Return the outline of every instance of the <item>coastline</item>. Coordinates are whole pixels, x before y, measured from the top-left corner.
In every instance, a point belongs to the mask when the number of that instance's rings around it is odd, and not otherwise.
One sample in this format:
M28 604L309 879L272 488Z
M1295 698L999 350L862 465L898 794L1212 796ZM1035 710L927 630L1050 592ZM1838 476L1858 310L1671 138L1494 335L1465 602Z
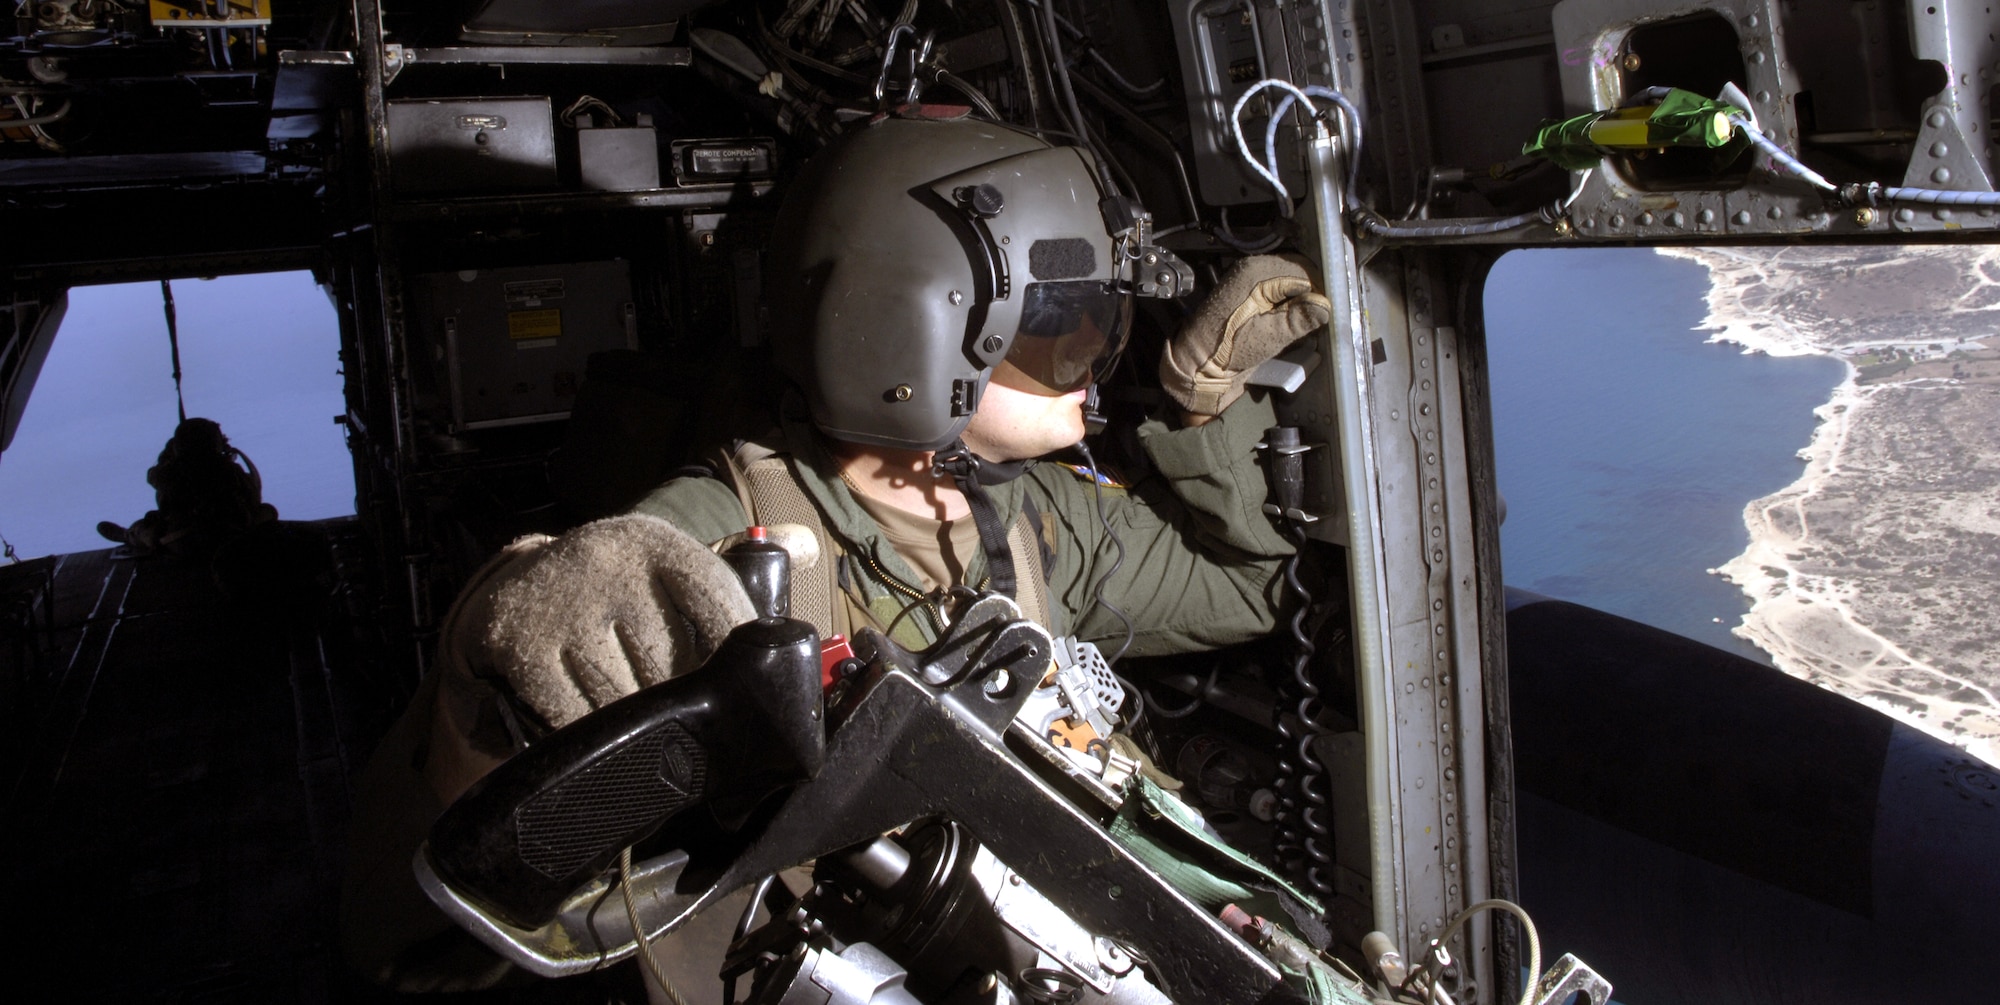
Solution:
M1710 572L1738 585L1753 605L1733 632L1768 652L1779 670L1864 703L1912 727L1947 740L1991 764L2000 763L2000 704L1993 681L1945 661L1911 644L1930 633L1889 631L1888 626L1934 628L1937 617L1910 618L1905 606L1936 607L1949 597L1905 594L1891 577L1869 574L1874 559L1864 542L1887 535L1921 536L1899 523L1937 500L1890 498L1910 477L1895 448L1906 421L1893 413L1938 397L1952 382L1925 377L1892 383L1863 381L1862 347L1952 336L1915 328L1892 313L1873 318L1799 308L1801 287L1823 282L1830 262L1852 270L1856 252L1813 253L1802 249L1659 249L1659 254L1696 261L1710 270L1707 312L1701 326L1708 339L1775 356L1826 355L1843 361L1847 376L1815 412L1818 422L1809 444L1800 451L1806 469L1793 484L1747 504L1743 513L1750 540L1744 552ZM2000 514L1981 511L1965 522L1981 545L2000 541ZM1973 265L1974 290L1954 301L1950 313L1987 285L1982 259ZM1977 341L1909 343L1926 346L1982 346ZM1894 268L1894 261L1863 261L1862 269ZM1929 255L1902 259L1931 267ZM1992 311L1983 301L1969 312ZM1912 310L1937 310L1921 301Z
M1767 254L1758 249L1698 248L1659 246L1653 249L1660 256L1691 261L1707 268L1710 278L1705 317L1696 330L1709 332L1708 343L1736 343L1746 353L1761 353L1777 357L1834 354L1833 347L1816 339L1785 312L1752 312L1746 309L1739 293L1730 286L1748 270L1759 270Z

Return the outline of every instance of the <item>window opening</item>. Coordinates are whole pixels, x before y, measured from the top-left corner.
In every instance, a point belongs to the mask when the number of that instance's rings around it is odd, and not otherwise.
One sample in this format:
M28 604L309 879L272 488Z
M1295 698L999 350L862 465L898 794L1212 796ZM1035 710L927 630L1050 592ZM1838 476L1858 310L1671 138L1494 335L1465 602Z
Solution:
M22 558L112 548L94 529L100 519L127 526L156 505L145 475L178 424L173 371L160 282L74 287L68 310L32 391L13 443L0 458L0 526ZM254 460L263 481L263 497L284 520L311 521L354 514L353 471L340 428L332 419L345 411L338 357L338 321L332 305L307 272L174 280L173 285L187 415L217 421L232 444Z
M2000 410L2000 252L1984 246L1867 245L1518 251L1498 261L1486 289L1498 479L1510 511L1502 528L1503 574L1509 585L1591 606L1763 660L1991 760L2000 742L2000 642L1991 631L1991 598L2000 586L2000 509L1994 493ZM1731 633L1739 627L1768 657Z
M1741 346L1711 343L1701 328L1707 314L1708 272L1698 263L1647 249L1517 250L1498 261L1486 287L1496 458L1508 515L1502 529L1503 571L1508 585L1607 611L1769 663L1769 655L1730 633L1750 607L1741 588L1708 572L1746 551L1745 505L1795 482L1804 470L1797 452L1812 439L1815 408L1827 402L1845 367L1831 359L1746 356Z

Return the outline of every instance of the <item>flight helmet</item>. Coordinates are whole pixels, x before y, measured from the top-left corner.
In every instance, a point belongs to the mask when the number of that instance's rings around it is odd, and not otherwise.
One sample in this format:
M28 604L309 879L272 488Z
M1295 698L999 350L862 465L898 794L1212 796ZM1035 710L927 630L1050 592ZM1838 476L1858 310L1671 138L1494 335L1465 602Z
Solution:
M835 440L932 451L950 444L964 430L991 378L1025 390L1054 395L1085 386L1122 343L1129 323L1134 249L1130 225L1117 237L1112 227L1144 212L1101 191L1091 154L1077 147L1058 147L1011 127L978 120L885 117L839 139L808 162L777 215L772 252L772 347L775 364L802 388L816 426Z

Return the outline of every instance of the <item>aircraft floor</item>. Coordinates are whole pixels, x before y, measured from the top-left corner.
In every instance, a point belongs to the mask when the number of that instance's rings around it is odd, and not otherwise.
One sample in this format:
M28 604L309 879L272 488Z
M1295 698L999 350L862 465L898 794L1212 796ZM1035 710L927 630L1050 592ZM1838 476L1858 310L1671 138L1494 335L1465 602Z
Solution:
M309 1002L382 1000L342 971L333 933L353 778L409 683L388 675L368 617L342 588L341 553L358 547L352 521L283 525L262 554L238 557L220 581L211 562L118 556L109 550L58 557L54 562L53 638L30 596L26 616L0 628L0 827L4 827L6 955L16 988L42 986L66 1001ZM32 582L8 599L40 593ZM523 1001L519 993L480 998Z
M369 748L393 696L352 665L352 629L320 603L235 602L224 596L205 562L163 558L132 559L101 551L60 557L54 575L54 638L40 656L16 667L6 753L7 886L16 963L55 981L69 999L322 1001L336 992L332 923L355 753ZM311 541L324 550L344 526L291 524L289 546Z

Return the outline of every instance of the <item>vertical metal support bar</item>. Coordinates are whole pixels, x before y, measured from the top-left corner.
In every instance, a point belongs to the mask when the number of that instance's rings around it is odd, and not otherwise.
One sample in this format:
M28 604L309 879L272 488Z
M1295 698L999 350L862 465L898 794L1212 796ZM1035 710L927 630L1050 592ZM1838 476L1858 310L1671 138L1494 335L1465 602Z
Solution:
M372 232L379 289L380 335L384 344L395 452L399 462L407 458L413 443L408 397L408 365L403 341L400 272L400 259L392 227L386 224L390 199L391 171L386 104L387 59L380 0L353 0L357 55L360 66L364 126L366 131L370 166L368 212Z
M1443 600L1450 625L1450 658L1439 662L1436 692L1455 695L1457 716L1444 718L1440 731L1455 736L1460 748L1456 766L1446 765L1442 786L1447 792L1456 791L1460 828L1455 838L1447 827L1445 840L1463 842L1462 854L1454 856L1447 846L1447 877L1453 865L1461 863L1459 883L1448 885L1447 895L1454 911L1489 896L1491 888L1485 713L1481 623L1471 479L1460 472L1465 469L1467 427L1461 393L1461 344L1457 328L1436 328L1437 433L1442 456L1453 461L1443 485L1443 526L1450 566L1436 600ZM1470 954L1474 979L1480 988L1495 988L1490 936L1492 915L1483 913L1471 921Z
M1375 340L1371 413L1379 520L1372 543L1382 551L1382 606L1389 622L1382 673L1396 754L1391 781L1397 800L1401 931L1391 933L1414 954L1441 931L1449 918L1484 895L1490 880L1486 834L1484 719L1475 559L1456 328L1437 322L1451 319L1450 278L1437 255L1408 251L1377 257L1361 283L1371 335ZM1453 951L1476 972L1490 972L1489 925L1480 925Z
M387 131L385 84L387 78L383 20L379 0L352 0L351 13L355 29L356 59L359 67L363 112L371 169L371 210L378 221L388 199L386 183L389 177L389 151Z
M415 650L414 665L421 670L429 661L425 634L433 619L428 570L424 566L427 536L417 514L412 512L410 486L416 441L410 393L411 375L406 341L400 255L394 227L387 223L392 187L385 86L399 67L391 63L396 57L386 41L380 0L352 0L357 60L361 73L362 113L369 155L370 185L368 205L379 299L379 331L386 370L397 528L402 540L397 544L409 585L409 625Z
M1348 572L1365 768L1372 923L1414 955L1458 912L1490 890L1480 603L1457 328L1439 324L1437 263L1418 254L1384 255L1364 272L1342 225L1343 167L1338 140L1322 134L1310 148L1310 183L1324 285L1335 306L1327 396L1334 406L1348 550ZM1490 920L1481 917L1454 950L1483 988L1494 988Z
M1341 489L1349 550L1348 572L1352 635L1359 687L1358 705L1366 744L1366 791L1371 860L1370 890L1375 927L1390 934L1404 931L1400 910L1401 840L1393 781L1396 756L1385 665L1389 619L1382 592L1385 574L1378 534L1380 516L1375 486L1378 476L1369 401L1372 396L1369 340L1362 320L1356 256L1343 224L1344 159L1338 139L1321 126L1309 150L1310 190L1318 237L1323 286L1335 308L1328 336L1335 364L1328 375L1337 419Z
M1354 0L1359 10L1370 102L1379 112L1370 115L1368 141L1382 164L1398 166L1379 181L1383 188L1374 197L1377 207L1386 210L1421 206L1427 198L1428 166L1434 163L1430 144L1427 118L1429 107L1424 88L1421 55L1427 46L1418 28L1419 6L1402 0Z
M1499 500L1492 431L1491 385L1482 295L1497 253L1464 262L1465 269L1453 277L1457 284L1459 424L1465 438L1466 493L1471 510L1469 541L1474 569L1471 586L1478 609L1476 632L1465 632L1469 641L1475 635L1480 672L1478 700L1484 703L1485 808L1486 852L1484 896L1519 900L1515 828L1516 814L1502 560L1499 544ZM1493 980L1480 979L1492 1001L1514 1001L1520 994L1520 972L1525 969L1525 949L1518 924L1496 918L1481 936L1490 940ZM1470 714L1469 695L1460 704Z

